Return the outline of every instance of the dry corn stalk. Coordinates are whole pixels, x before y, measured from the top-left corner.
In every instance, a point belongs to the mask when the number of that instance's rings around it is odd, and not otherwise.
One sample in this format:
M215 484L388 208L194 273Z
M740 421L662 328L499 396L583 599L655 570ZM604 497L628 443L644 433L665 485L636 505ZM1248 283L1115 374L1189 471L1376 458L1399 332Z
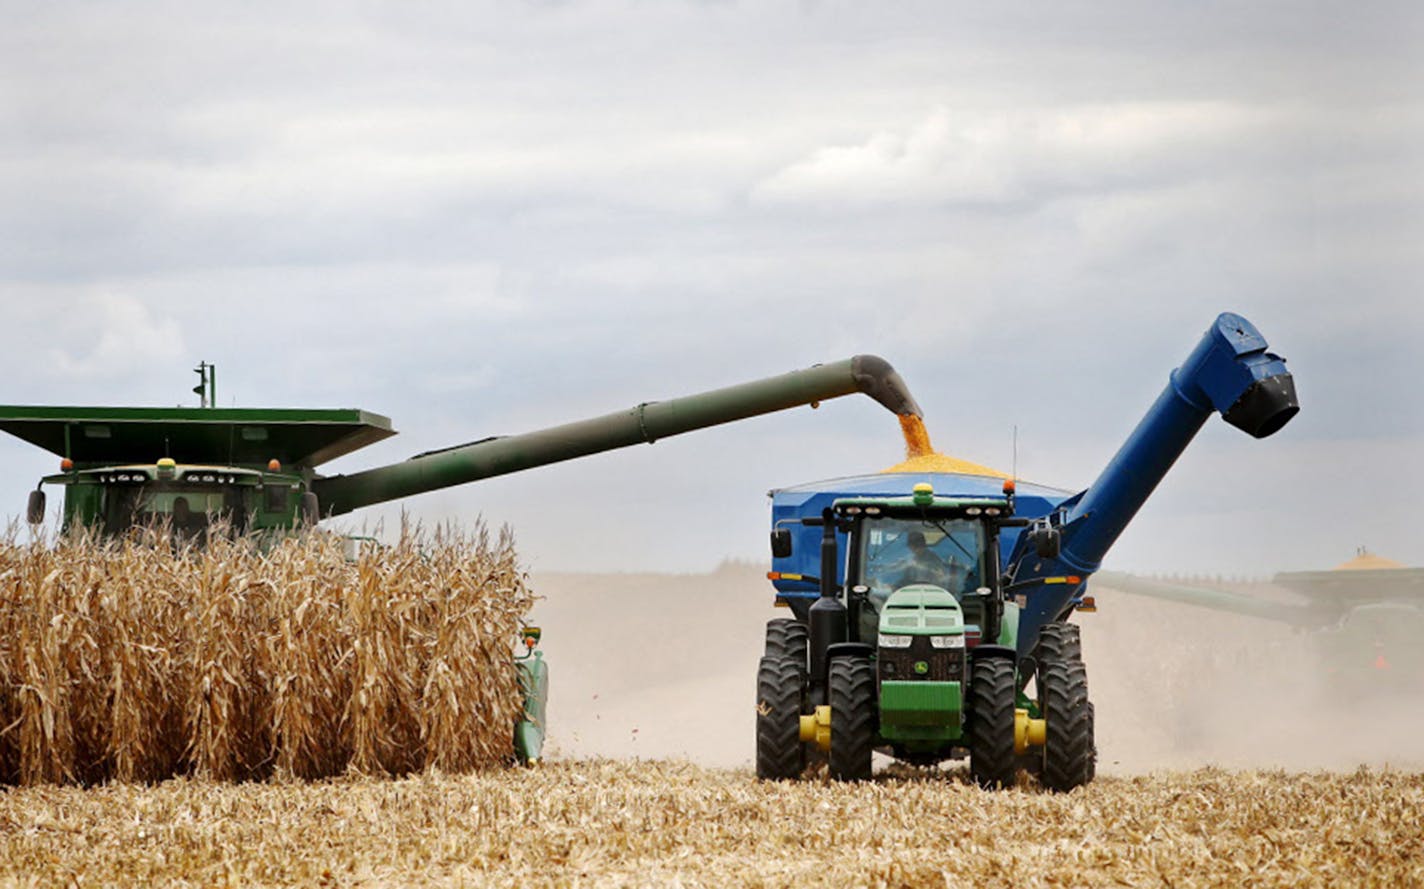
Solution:
M346 772L401 774L432 767L447 771L477 770L509 759L513 723L521 704L510 651L532 599L507 530L493 539L480 523L468 534L449 526L432 535L405 526L394 546L366 546L357 562L347 562L341 539L319 533L288 538L265 550L253 539L213 534L201 550L154 530L121 540L102 540L79 530L52 540L19 541L15 528L0 538L0 782L14 784L152 781L183 773L236 781L277 775L312 779Z

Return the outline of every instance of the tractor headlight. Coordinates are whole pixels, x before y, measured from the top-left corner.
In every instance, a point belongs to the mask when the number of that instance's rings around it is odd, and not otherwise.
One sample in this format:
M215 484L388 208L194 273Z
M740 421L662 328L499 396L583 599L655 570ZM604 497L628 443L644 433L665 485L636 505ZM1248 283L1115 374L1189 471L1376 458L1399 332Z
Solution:
M909 635L901 635L879 634L878 639L878 643L880 647L889 648L908 648L912 644L913 636Z
M965 647L965 640L963 635L939 635L930 637L930 642L932 647L938 649L961 649Z

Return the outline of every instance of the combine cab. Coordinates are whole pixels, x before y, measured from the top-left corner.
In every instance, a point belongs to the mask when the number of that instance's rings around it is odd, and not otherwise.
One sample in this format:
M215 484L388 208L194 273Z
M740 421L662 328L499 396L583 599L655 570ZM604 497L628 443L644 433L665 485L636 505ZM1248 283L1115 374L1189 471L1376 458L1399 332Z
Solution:
M920 764L968 757L973 778L986 788L1010 785L1020 767L1034 772L1049 789L1068 790L1092 780L1095 768L1094 715L1074 612L1091 606L1085 586L1107 551L1213 410L1255 438L1270 436L1298 412L1292 377L1255 328L1241 316L1222 314L1169 381L1165 390L1093 485L1078 494L979 473L888 472L772 491L772 578L778 602L794 616L771 621L758 674L757 769L763 779L794 779L809 761L826 757L832 777L855 780L870 776L872 749Z

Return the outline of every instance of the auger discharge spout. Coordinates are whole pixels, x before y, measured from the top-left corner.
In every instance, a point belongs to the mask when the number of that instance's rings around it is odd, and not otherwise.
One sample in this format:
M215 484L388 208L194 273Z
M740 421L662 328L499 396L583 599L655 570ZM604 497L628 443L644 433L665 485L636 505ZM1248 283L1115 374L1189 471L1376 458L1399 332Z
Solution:
M1096 572L1110 548L1212 413L1219 412L1226 421L1259 439L1276 433L1300 410L1293 381L1282 357L1268 351L1268 344L1256 328L1238 314L1224 313L1217 318L1181 366L1171 373L1166 387L1093 484L1035 520L1025 534L1019 535L1005 566L1011 592L1023 605L1017 645L1020 655L1031 653L1044 624L1065 619L1079 603L1089 576Z
M1219 315L1183 364L1170 375L1168 385L1095 482L1082 495L1063 518L1062 562L1073 571L1088 575L1097 569L1105 554L1213 411L1221 413L1226 421L1256 438L1265 438L1282 428L1300 410L1294 384L1283 358L1268 351L1267 341L1248 320L1230 312Z
M312 485L323 517L343 514L361 507L636 444L649 443L686 432L857 393L867 395L897 415L922 413L899 374L882 357L862 355L756 381L669 400L643 403L628 410L519 435L494 438L420 455L403 462L347 475L313 479Z

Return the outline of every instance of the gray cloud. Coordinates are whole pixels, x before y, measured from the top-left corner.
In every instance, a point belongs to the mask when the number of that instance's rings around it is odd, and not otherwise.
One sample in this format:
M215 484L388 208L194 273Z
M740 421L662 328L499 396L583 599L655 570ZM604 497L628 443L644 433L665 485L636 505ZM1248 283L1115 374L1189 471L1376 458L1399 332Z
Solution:
M392 415L403 436L334 467L350 469L497 432L519 431L866 351L886 354L911 380L945 449L1004 466L1016 423L1024 474L1068 486L1088 483L1216 312L1237 309L1258 323L1296 370L1307 409L1278 439L1257 444L1210 426L1113 555L1122 567L1240 570L1319 565L1323 554L1365 542L1397 558L1424 564L1422 545L1402 529L1421 490L1406 456L1424 434L1418 379L1424 138L1419 13L1403 3L1343 11L1321 4L1104 4L1085 8L937 3L610 3L244 6L239 13L178 3L9 9L0 76L0 364L13 402L176 403L200 358L220 363L223 403L361 406ZM406 506L427 518L483 513L518 525L531 558L544 566L703 568L727 554L761 556L766 487L887 466L899 455L893 422L871 404L835 404L414 500ZM1349 488L1362 455L1404 477L1323 525L1301 523L1323 488ZM51 460L6 440L0 503L18 504ZM1212 537L1211 551L1182 552L1177 541Z

